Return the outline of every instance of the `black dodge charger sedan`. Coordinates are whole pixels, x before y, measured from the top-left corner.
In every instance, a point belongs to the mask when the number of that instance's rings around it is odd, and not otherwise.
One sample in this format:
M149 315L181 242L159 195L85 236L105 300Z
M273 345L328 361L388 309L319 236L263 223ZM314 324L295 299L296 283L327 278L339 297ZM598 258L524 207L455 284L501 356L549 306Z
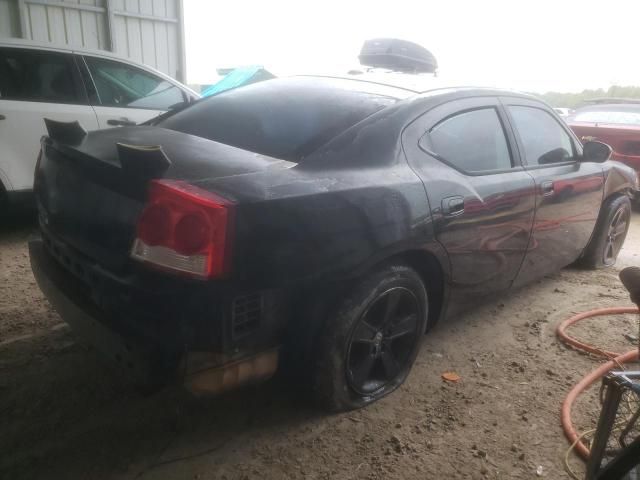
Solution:
M598 142L582 144L549 107L530 96L504 91L470 88L438 89L421 93L397 87L357 80L321 77L295 77L266 81L211 97L142 125L87 133L78 125L49 122L36 172L35 189L39 211L40 237L30 242L31 263L38 285L65 321L94 346L152 387L179 380L195 393L215 393L271 376L281 364L301 373L320 402L334 411L361 407L393 391L405 380L417 355L422 335L436 324L486 295L513 289L577 261L589 267L612 266L625 239L631 215L629 196L639 187L635 171L609 159L610 148Z

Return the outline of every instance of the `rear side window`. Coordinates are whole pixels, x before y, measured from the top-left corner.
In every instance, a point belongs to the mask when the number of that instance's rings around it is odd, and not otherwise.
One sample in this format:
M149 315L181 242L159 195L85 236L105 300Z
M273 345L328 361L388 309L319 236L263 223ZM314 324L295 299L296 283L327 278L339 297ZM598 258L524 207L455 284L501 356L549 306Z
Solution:
M570 136L561 126L549 112L538 108L522 106L509 106L508 108L513 119L524 148L524 154L527 164L532 166L559 163L573 160L574 155L573 146Z
M157 125L277 158L298 162L336 136L365 118L383 108L396 102L396 98L377 93L349 90L332 86L329 81L319 82L305 79L287 78L266 81L230 90L198 102L186 109L159 121Z
M445 119L432 128L421 140L422 147L435 153L448 163L460 170L471 173L510 169L512 162L503 127L497 113L494 108L485 108L456 114Z
M80 103L80 97L74 75L75 63L70 55L51 52L44 52L14 49L0 49L0 100L14 100L56 103Z
M84 57L97 91L99 104L103 106L127 108L137 108L159 110L168 110L172 107L185 101L185 97L182 91L173 84L160 77L124 63L91 57Z

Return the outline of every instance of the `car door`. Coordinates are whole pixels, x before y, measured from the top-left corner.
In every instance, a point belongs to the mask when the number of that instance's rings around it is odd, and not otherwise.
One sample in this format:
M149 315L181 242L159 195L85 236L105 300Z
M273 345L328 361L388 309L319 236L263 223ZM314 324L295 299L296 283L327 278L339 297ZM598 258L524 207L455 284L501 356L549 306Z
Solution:
M98 123L94 112L88 104L87 96L82 84L78 70L72 55L62 52L4 47L0 47L0 144L2 148L0 154L0 169L8 191L32 190L34 168L40 147L39 140L46 132L43 117L61 121L78 121L88 130L98 128Z
M101 128L132 125L146 121L190 99L177 85L160 76L127 63L95 56L83 55L81 60L86 68L85 75L85 83L89 84L89 98L98 118Z
M518 272L526 252L534 216L535 199L533 179L521 166L513 135L505 120L501 105L496 97L477 97L452 101L431 110L415 121L404 131L403 142L405 152L412 166L424 182L437 238L446 250L450 260L452 305L461 305L478 296L509 288Z
M555 271L577 260L589 241L598 217L603 197L604 176L602 164L576 161L581 154L581 146L564 122L558 118L542 103L521 98L505 97L501 99L514 130L518 146L527 171L534 179L536 187L536 214L528 252L515 285L518 286Z

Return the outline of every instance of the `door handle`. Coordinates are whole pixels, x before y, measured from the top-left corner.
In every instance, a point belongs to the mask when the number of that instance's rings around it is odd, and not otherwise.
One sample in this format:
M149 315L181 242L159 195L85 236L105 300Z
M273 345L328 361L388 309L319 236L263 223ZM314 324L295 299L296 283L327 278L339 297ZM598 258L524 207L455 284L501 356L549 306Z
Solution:
M461 215L464 211L464 197L460 196L453 196L442 199L442 211L444 216L451 217Z
M107 124L113 126L134 126L137 124L134 122L129 120L129 119L123 118L125 119L111 119L107 120Z
M6 118L6 116L2 114L0 114L0 120L5 120Z
M554 185L553 181L545 181L541 183L541 187L542 195L545 196L550 196L554 194L555 192Z

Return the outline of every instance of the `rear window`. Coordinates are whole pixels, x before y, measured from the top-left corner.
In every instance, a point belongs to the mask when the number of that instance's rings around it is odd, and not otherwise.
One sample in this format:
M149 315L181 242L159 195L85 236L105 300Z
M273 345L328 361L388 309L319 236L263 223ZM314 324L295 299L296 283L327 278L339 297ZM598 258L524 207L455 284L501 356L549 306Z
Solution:
M272 157L298 162L336 136L365 118L397 101L396 89L371 86L361 82L303 78L271 80L231 90L201 101L186 109L158 121L155 125L198 136Z

